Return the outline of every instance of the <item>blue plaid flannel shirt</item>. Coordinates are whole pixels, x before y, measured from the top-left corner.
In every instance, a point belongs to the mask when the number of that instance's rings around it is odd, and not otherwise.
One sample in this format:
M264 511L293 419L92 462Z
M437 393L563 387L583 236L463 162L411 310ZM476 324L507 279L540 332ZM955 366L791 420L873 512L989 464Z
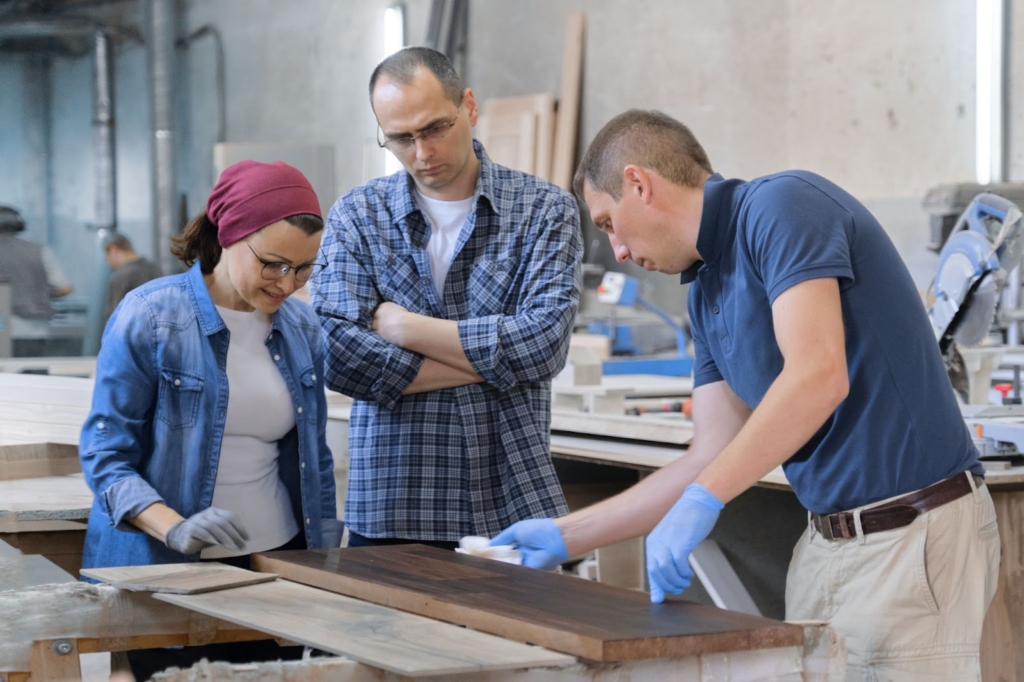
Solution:
M330 211L321 247L329 264L311 282L311 297L327 338L328 356L325 374L328 386L354 398L349 431L350 470L344 520L354 532L367 536L454 542L464 535L492 535L519 519L559 516L568 510L550 458L551 380L564 366L579 295L576 274L583 250L577 205L571 195L538 178L493 164L477 141L473 146L481 162L473 210L460 235L442 299L433 284L426 246L431 229L415 203L411 179L405 171L371 181L341 197ZM457 321L463 349L483 383L406 396L401 392L415 379L424 357L389 343L371 331L374 309L389 300L415 313Z

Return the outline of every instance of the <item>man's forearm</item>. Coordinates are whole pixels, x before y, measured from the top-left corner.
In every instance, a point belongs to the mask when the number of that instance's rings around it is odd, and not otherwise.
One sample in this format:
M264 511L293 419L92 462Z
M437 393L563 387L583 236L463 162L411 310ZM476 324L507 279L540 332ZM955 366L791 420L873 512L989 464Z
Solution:
M739 434L701 474L696 481L717 497L721 502L726 503L759 481L764 475L785 462L819 430L845 396L843 374L825 369L818 371L813 367L800 367L794 370L783 370Z
M555 520L562 532L569 556L578 556L597 548L649 533L679 498L685 489L715 455L718 450L707 448L691 447L687 452L674 461L620 494L596 504Z
M425 358L417 375L413 382L402 391L404 395L415 394L467 385L482 382L482 378L474 373L467 373L428 357Z
M462 372L480 379L463 350L456 321L439 319L413 313L405 313L398 345Z

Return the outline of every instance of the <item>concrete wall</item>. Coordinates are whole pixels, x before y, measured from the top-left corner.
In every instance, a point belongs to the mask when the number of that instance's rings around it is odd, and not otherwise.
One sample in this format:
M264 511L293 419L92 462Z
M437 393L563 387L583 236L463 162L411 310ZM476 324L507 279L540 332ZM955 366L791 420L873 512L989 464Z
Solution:
M11 204L19 204L23 194L23 184L21 175L13 170L20 163L24 150L19 138L24 125L22 111L22 75L25 61L21 58L8 55L0 55L0 120L0 159L7 168L4 172L0 172L0 203Z
M473 3L468 79L481 97L557 90L566 15L577 10L587 12L587 24L580 142L585 145L609 118L630 107L658 108L687 123L706 147L715 169L727 176L748 178L788 168L805 168L825 175L867 202L890 232L921 286L931 276L935 257L924 251L928 232L920 201L928 187L938 183L974 179L974 6L960 0L911 0L904 2L821 3L810 0L736 0L726 3L593 0L525 0L515 3ZM651 294L665 306L683 312L677 280L628 269L648 279ZM605 239L596 261L614 265ZM591 230L587 242L600 236Z
M935 258L923 250L928 229L918 203L929 185L974 177L974 6L962 0L867 0L857 3L825 3L812 0L732 0L727 3L656 0L471 0L467 81L481 98L558 90L566 16L582 10L588 14L580 137L584 146L610 117L631 106L659 108L689 123L707 148L716 168L727 176L750 177L795 166L818 171L847 188L877 212L921 284L930 276ZM391 0L294 0L181 0L183 34L211 22L223 32L227 65L227 141L325 143L335 146L337 194L382 171L383 157L375 146L375 123L364 92L368 75L381 56L383 10ZM49 74L53 192L49 216L32 207L33 223L69 262L89 242L83 226L92 220L90 108L91 58L55 60ZM144 49L128 42L117 47L118 207L121 226L144 254L151 255L148 111ZM218 136L213 42L204 37L179 54L178 181L192 214L202 206L213 183L211 148ZM0 201L38 207L39 164L25 163L38 147L30 133L39 99L25 74L26 59L4 54L0 66L0 156L24 172L0 173ZM410 43L423 42L430 0L407 0ZM670 308L682 310L680 293L671 278L652 276L652 295ZM1015 114L1010 168L1015 179L1024 176L1024 140ZM120 4L116 8L125 24L142 22L137 4ZM1024 38L1024 0L1013 14L1013 36ZM601 237L597 260L612 265L610 251ZM1024 79L1014 79L1012 97L1019 102ZM1014 54L1015 73L1022 58Z
M383 153L376 145L376 122L368 103L366 88L370 73L383 56L383 9L392 3L386 0L339 2L332 0L299 0L287 4L271 0L186 0L183 31L189 32L209 22L219 27L225 41L227 94L227 142L266 142L334 145L336 157L337 196L367 179L383 173ZM189 171L180 177L192 211L200 209L214 183L211 150L216 140L216 107L212 44L199 40L182 56L183 128L181 166ZM424 40L430 0L407 0L407 35L414 44ZM250 21L248 17L260 17L259 23Z

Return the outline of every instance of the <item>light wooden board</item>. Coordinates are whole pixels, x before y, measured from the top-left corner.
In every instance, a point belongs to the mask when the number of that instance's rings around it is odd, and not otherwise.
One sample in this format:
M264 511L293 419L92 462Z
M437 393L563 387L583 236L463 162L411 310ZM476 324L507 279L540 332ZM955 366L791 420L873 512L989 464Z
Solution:
M253 568L275 572L285 578L419 614L598 661L618 661L794 646L803 644L803 629L776 621L679 600L652 605L647 594L572 577L419 545L397 545L345 549L272 552L253 555Z
M563 189L570 190L574 171L582 75L585 17L584 13L575 13L568 17L562 66L560 96L558 104L554 154L551 181Z
M576 662L571 657L403 612L284 580L196 595L154 594L156 599L350 658L389 671L413 677L547 666L565 666Z
M0 419L11 422L30 422L36 424L68 424L80 427L87 417L89 410L89 404L62 404L54 402L44 403L36 403L8 398L0 400Z
M171 594L197 594L277 580L278 576L271 573L260 573L216 562L204 562L81 569L81 575L122 589Z
M571 410L552 409L551 430L638 440L681 445L688 445L693 435L693 423L686 419L655 415L639 417L635 416L600 414L589 414Z
M522 112L511 114L480 114L476 129L476 137L484 146L489 156L494 163L527 173L534 173L535 165L537 117L533 112Z
M87 417L91 403L93 383L92 379L0 373L0 446L33 445L40 449L35 452L15 449L4 452L0 447L0 478L31 475L56 475L81 469L71 469L73 457L62 447L52 453L61 462L55 462L52 468L38 468L47 458L36 456L44 449L50 449L50 444L77 447L82 425ZM18 466L4 467L2 462L18 461Z
M69 646L69 650L63 654L58 654L53 647L57 644L57 640L44 640L33 643L31 651L31 674L29 679L33 681L40 680L68 681L81 679L81 671L79 653L76 642L72 640L63 640L59 644Z
M77 445L62 443L3 444L0 440L0 480L10 480L81 473L81 469ZM1 422L0 429L4 429Z
M67 572L41 555L25 555L5 542L0 541L0 592L11 590L18 590L34 586L59 583L74 582L75 578Z
M624 465L631 468L648 469L658 469L686 454L686 449L681 446L624 442L604 439L589 438L558 434L553 434L550 441L552 455L596 463Z
M93 502L93 494L86 483L82 474L0 481L0 521L29 521L59 519L68 520L86 519Z
M87 524L76 521L54 520L24 521L18 521L6 520L0 522L0 534L36 533L45 532L76 531L84 532L87 528Z
M59 404L81 404L82 394L91 395L94 380L83 378L22 374L0 373L0 398L6 399L12 397L18 400L30 400L36 402L46 402L53 399Z
M552 168L552 158L554 146L555 114L555 103L554 96L548 93L515 97L489 98L482 103L481 113L486 116L531 113L536 115L536 126L533 174L546 180L550 180Z
M602 375L601 385L610 388L629 388L629 397L678 397L691 395L693 388L693 377L675 377L646 374Z
M82 357L50 357L28 358L0 358L0 372L7 373L35 372L44 371L53 376L94 377L96 366L96 356L84 356Z

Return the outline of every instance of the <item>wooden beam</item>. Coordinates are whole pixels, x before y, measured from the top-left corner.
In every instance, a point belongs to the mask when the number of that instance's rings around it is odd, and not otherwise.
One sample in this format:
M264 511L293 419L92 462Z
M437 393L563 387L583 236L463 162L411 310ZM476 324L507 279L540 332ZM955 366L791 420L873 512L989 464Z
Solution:
M105 638L82 638L78 640L78 648L80 653L94 653L111 652L177 646L187 646L191 644L190 635L185 633L177 634L160 634ZM275 639L272 635L256 630L240 628L236 630L218 630L207 643L224 643Z
M32 643L30 682L43 682L77 680L81 680L81 673L77 643L74 639L38 640Z
M0 444L0 480L10 480L74 474L82 472L77 445L62 443L38 442L40 443L10 444ZM0 428L5 428L5 435L10 435L1 421Z
M581 93L585 19L585 13L575 13L568 17L562 67L560 96L558 104L554 154L551 181L562 189L570 190L574 169Z
M0 673L23 672L31 669L31 649L33 641L59 639L102 639L109 641L154 635L182 635L187 638L196 628L192 624L196 613L154 600L149 594L135 593L102 585L93 585L80 582L53 584L0 593L0 667ZM217 622L215 631L208 633L214 639L223 631L247 630L231 623Z

